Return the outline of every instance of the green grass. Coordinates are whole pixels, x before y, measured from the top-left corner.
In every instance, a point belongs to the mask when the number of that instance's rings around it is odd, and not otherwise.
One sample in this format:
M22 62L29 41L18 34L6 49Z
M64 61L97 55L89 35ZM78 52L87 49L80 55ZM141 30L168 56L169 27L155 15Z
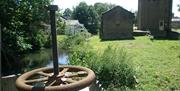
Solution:
M133 61L132 62L134 66L134 70L136 71L136 75L138 83L135 90L138 91L169 91L180 90L180 40L157 40L151 41L147 36L137 37L136 36L134 40L126 40L106 41L100 41L99 37L98 36L94 36L90 38L89 43L92 47L91 49L96 50L94 51L102 52L109 46L115 47L118 48L123 48L127 51L128 55L132 57ZM58 40L62 40L66 36L58 36Z
M140 37L135 37L135 40L127 40L107 41L100 41L99 36L95 36L90 39L89 43L93 46L93 49L98 51L100 52L105 49L108 45L119 48L125 48L130 56L132 57L134 66L134 68L135 72L136 70L138 83L136 89L138 91L167 91L180 90L180 41L178 40L156 40L152 41L147 37L146 36Z
M172 29L172 31L176 31L176 32L180 33L180 29Z

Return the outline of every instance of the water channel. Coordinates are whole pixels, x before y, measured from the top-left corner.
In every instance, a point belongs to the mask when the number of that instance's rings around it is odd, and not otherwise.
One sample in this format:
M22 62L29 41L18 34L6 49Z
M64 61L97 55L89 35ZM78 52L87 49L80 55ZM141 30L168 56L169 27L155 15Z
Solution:
M24 55L22 59L22 61L23 61L27 64L27 68L32 69L42 67L53 67L52 54L52 49L43 49L39 51L38 51L28 54ZM68 64L68 55L67 51L59 49L58 50L58 61L59 65L64 64Z

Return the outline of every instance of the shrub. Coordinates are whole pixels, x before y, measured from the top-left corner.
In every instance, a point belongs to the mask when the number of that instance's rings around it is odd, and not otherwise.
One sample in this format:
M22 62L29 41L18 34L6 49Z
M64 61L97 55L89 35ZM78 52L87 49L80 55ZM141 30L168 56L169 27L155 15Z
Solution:
M69 36L63 40L60 44L60 47L63 49L69 50L78 45L82 45L87 41L90 36L90 33L89 33L85 31L83 32L81 32L76 34L72 36Z
M76 51L74 50L71 54L69 58L70 64L77 65L85 66L90 68L95 72L97 79L102 86L103 88L108 89L117 88L121 89L127 87L134 87L135 83L135 78L134 80L135 71L134 73L131 63L130 65L131 59L123 49L114 49L110 47L109 47L102 53L98 53L97 55L97 52L90 50L87 49L86 46L82 47L81 48L81 49ZM85 49L86 47L86 50L83 49Z
M32 48L33 50L37 50L43 47L45 47L43 46L47 43L45 42L48 42L48 34L47 36L43 30L38 30L40 31L36 31L39 33L34 33L32 39L31 38L32 44Z

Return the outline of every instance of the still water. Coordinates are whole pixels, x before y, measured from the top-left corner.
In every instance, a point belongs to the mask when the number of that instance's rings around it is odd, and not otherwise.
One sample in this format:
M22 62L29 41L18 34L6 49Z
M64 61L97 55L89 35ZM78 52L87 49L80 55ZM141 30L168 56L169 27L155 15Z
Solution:
M42 49L42 50L32 53L25 55L24 56L22 59L22 61L24 61L27 65L26 69L27 68L32 69L42 67L53 67L52 54L52 50L50 49ZM67 51L59 49L58 50L58 62L60 65L63 64L68 64L68 55Z

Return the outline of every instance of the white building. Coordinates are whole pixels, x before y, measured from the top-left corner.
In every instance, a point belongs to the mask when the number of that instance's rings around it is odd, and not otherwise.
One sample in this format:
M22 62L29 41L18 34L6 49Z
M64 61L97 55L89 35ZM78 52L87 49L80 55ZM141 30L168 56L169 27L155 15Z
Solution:
M172 17L171 24L172 28L179 29L180 27L180 17L174 17L173 19Z
M80 24L78 20L66 20L65 23L66 23L65 32L66 35L73 35L80 32L85 31L87 31L83 24Z

